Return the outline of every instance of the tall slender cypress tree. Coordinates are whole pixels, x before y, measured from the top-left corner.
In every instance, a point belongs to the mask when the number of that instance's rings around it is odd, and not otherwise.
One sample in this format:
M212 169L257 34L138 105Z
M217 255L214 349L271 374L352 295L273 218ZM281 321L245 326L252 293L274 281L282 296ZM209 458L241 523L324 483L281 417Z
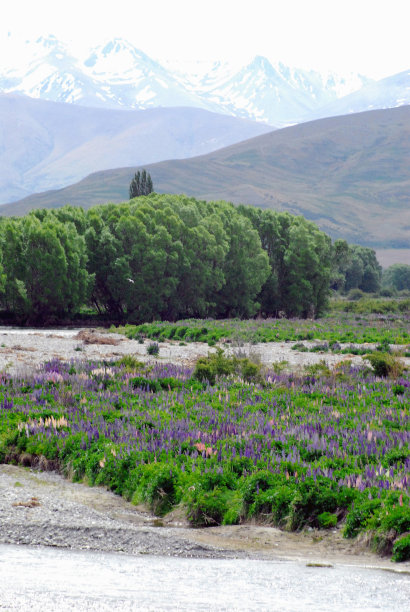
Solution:
M146 171L147 170L143 169L141 175L140 191L140 195L147 195L146 187L147 175Z
M138 169L138 171L135 175L130 184L129 191L129 198L132 199L143 195L147 195L153 191L153 185L151 177L149 173L148 174L144 168L141 173Z
M146 189L147 195L153 191L153 185L151 177L149 173L147 173Z
M129 191L129 195L130 199L132 199L141 195L140 184L141 178L141 174L139 170L135 175L130 184Z

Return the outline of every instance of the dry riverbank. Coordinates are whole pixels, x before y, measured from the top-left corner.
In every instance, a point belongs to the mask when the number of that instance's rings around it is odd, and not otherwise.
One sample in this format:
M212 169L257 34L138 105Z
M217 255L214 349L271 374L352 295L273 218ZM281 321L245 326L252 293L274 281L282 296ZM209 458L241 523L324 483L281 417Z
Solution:
M306 531L299 533L287 533L268 526L254 525L225 526L203 529L189 529L183 518L174 514L160 521L140 507L136 507L103 488L70 482L54 472L41 472L18 466L0 465L0 543L49 546L81 550L89 550L107 552L121 552L134 555L147 554L188 557L227 558L292 559L315 565L360 565L410 573L410 563L396 564L372 554L363 543L343 539L339 530L327 531Z

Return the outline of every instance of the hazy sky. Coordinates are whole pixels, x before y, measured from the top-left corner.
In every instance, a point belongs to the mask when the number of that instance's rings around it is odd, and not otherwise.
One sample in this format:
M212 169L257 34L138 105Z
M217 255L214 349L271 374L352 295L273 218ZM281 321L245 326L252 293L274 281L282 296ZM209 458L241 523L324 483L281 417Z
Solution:
M34 39L41 35L53 34L71 46L76 53L114 37L123 37L155 59L212 59L245 61L259 54L274 62L278 60L297 67L344 72L355 71L377 79L410 68L410 37L408 33L410 6L408 0L206 0L200 1L190 0L2 0L0 11L0 56L10 65L10 57L5 57L8 31L13 35L9 39ZM18 50L12 53L18 63Z

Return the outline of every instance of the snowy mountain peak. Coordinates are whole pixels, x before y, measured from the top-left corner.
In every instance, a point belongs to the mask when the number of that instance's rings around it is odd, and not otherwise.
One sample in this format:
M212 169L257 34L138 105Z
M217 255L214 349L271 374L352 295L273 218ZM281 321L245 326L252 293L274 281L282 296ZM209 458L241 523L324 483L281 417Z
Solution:
M13 36L9 37L10 52L5 54L11 64L0 69L0 89L4 92L16 92L43 99L111 108L138 109L160 106L193 106L216 112L264 122L279 127L333 114L331 109L345 108L340 98L350 95L346 112L356 112L370 108L390 107L410 103L410 76L408 71L380 81L380 86L358 74L341 75L294 68L258 55L241 65L221 61L207 62L190 61L185 63L168 61L161 63L151 58L127 40L115 37L92 49L82 58L73 57L65 46L52 34L26 43L19 50L20 66L15 65L16 52L12 49Z
M136 77L138 72L153 67L157 69L164 70L157 63L129 42L123 39L115 38L94 48L84 62L83 66L93 74L98 76L103 75L109 80L110 78L121 79L124 74L134 72Z

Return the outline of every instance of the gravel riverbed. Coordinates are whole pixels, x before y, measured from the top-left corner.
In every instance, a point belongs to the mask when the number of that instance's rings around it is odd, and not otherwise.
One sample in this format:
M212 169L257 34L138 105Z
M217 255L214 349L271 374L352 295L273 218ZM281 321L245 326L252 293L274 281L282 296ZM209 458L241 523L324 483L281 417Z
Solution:
M148 339L142 344L135 340L130 340L122 335L78 329L63 329L47 330L10 328L0 327L0 371L4 370L16 374L36 368L42 362L55 358L69 361L73 359L117 359L126 354L132 354L142 361L153 360L147 354ZM276 362L287 361L290 368L295 368L324 361L330 366L347 359L358 365L364 362L360 356L341 354L300 352L292 350L293 342L279 342L253 344L245 343L240 346L222 345L228 354L234 353L254 357L267 366ZM198 357L208 354L212 349L204 343L190 343L183 346L176 342L159 343L159 360L188 365L193 365ZM104 338L117 344L107 344L96 342L84 342L81 338L84 333L93 334L102 342ZM303 342L307 346L313 346L315 342ZM410 359L406 358L405 362L410 366ZM368 344L369 349L375 346Z

